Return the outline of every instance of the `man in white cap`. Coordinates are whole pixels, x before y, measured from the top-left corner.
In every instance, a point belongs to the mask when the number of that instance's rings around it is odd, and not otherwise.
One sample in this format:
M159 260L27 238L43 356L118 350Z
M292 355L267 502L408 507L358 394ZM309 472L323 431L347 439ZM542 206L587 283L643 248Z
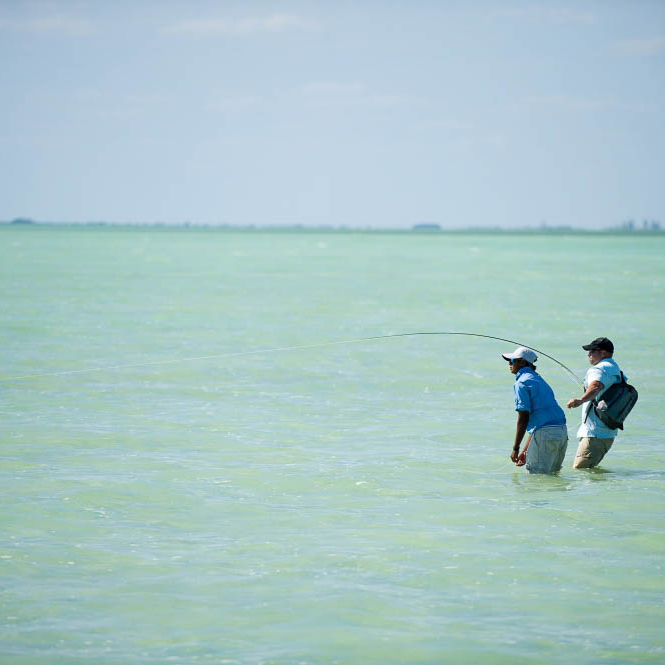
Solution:
M607 337L600 337L581 347L586 351L591 365L586 374L584 382L585 392L580 398L571 398L567 404L567 408L576 408L584 404L583 419L577 433L579 444L572 468L591 468L597 465L609 450L619 430L607 427L597 416L592 406L594 399L599 399L608 388L615 383L621 383L621 370L613 357L614 345Z
M557 473L561 468L567 447L568 439L565 414L557 403L552 389L536 371L537 356L534 351L525 347L519 347L512 353L502 354L503 358L508 361L511 373L515 375L514 392L516 410L518 414L514 445L510 457L519 466L526 464L526 468L529 473ZM526 432L529 436L528 441L520 453L520 446Z

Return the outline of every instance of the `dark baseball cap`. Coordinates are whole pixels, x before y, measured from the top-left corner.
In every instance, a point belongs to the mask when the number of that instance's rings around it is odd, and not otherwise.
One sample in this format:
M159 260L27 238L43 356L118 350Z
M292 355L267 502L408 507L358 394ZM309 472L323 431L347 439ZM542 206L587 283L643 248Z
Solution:
M614 345L608 338L604 337L600 337L593 340L588 344L582 346L582 348L587 351L598 350L604 350L610 353L614 353Z

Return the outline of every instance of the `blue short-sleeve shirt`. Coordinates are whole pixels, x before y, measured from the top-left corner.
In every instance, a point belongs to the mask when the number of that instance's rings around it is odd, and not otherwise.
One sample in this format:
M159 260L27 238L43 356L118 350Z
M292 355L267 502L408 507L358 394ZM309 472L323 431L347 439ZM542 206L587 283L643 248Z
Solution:
M516 411L529 411L529 419L526 431L530 434L541 427L566 424L565 414L556 401L553 391L546 381L529 366L522 368L516 373L514 387L515 405Z

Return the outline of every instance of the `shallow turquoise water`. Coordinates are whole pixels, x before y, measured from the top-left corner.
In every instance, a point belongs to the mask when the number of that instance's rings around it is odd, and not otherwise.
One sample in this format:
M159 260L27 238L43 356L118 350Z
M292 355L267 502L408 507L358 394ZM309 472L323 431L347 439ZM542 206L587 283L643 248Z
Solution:
M665 465L662 431L665 236L251 232L193 229L0 227L1 442L0 649L2 663L660 663L665 659L663 522ZM514 432L512 378L499 354L513 345L473 337L427 336L312 346L392 333L453 330L508 337L544 350L582 376L588 365L580 345L601 334L614 339L617 360L640 391L640 402L599 470L572 471L578 412L569 413L570 450L558 477L530 477L507 461ZM560 367L543 357L537 366L562 403L581 391ZM234 355L298 346L311 348Z

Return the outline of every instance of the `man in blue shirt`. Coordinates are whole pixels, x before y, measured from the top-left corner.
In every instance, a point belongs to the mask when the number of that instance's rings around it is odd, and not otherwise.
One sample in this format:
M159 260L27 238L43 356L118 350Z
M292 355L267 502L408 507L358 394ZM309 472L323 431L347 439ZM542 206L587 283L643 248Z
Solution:
M594 399L599 399L608 388L615 383L621 383L621 370L613 357L614 345L607 337L600 337L581 347L588 352L588 358L591 365L586 374L584 382L585 391L581 398L571 398L567 404L567 408L576 408L584 404L582 423L577 433L579 444L573 466L575 468L591 468L597 465L609 450L619 430L609 428L598 418L592 405Z
M556 401L552 389L536 371L537 356L534 351L525 347L520 347L511 353L501 355L508 362L511 373L515 375L514 392L516 410L518 414L514 446L510 456L512 461L519 466L526 464L526 468L529 473L557 473L560 469L566 452L568 439L565 414ZM521 453L519 449L526 432L530 435Z

